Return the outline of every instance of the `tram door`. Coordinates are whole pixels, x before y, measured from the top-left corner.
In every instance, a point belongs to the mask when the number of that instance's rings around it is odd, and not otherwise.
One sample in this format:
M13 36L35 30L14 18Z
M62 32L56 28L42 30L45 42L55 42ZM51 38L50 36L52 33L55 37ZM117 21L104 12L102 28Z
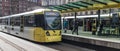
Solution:
M83 21L83 25L84 31L92 31L92 19L90 18L85 18Z
M20 19L21 20L20 23L20 32L24 32L24 16L21 16Z

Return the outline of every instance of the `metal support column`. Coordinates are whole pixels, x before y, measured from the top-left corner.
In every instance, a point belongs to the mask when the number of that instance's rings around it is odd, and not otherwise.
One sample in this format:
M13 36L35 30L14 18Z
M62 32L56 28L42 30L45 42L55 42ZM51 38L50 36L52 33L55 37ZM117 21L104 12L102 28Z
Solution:
M112 9L110 7L109 12L109 19L111 17ZM111 29L111 25L109 25L109 30ZM110 31L108 32L110 35Z
M97 23L96 27L97 26L96 30L100 30L98 32L98 35L101 35L102 29L101 31L102 26L101 28L100 17L100 8L98 11L98 16Z
M76 21L77 17L76 19L77 13L75 11L75 23Z
M100 10L98 10L98 27L100 24Z

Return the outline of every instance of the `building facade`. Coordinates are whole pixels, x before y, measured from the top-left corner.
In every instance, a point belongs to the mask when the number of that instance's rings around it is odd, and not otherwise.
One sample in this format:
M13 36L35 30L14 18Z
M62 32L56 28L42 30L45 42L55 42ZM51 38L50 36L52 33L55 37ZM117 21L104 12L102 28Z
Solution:
M0 15L1 17L4 13L4 15L8 15L10 12L10 8L11 4L10 6L10 0L0 0Z
M66 4L72 2L76 2L81 0L41 0L42 3L40 4L43 6L50 6L61 5Z
M32 10L33 9L29 9L36 6L40 6L41 5L41 1L39 0L0 0L0 16L12 15L13 14L22 13L23 12Z

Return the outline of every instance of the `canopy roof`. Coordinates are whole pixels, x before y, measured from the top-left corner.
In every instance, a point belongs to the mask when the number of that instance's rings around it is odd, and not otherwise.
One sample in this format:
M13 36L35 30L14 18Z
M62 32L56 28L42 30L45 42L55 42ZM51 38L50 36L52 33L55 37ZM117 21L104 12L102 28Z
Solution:
M119 8L120 6L120 0L82 0L84 1L73 2L66 4L56 6L48 7L51 9L56 9L64 13L67 12L75 12L80 11L93 10L103 9L110 8Z

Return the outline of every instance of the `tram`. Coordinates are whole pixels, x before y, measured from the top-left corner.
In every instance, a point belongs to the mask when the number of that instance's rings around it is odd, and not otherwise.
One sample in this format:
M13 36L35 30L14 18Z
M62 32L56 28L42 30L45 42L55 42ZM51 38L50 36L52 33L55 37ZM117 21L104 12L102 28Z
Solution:
M38 9L36 10L35 10L23 13L12 15L0 17L0 31L8 33L19 37L27 39L32 41L39 42L44 42L42 43L47 42L57 42L61 41L61 15L59 11L50 9Z

